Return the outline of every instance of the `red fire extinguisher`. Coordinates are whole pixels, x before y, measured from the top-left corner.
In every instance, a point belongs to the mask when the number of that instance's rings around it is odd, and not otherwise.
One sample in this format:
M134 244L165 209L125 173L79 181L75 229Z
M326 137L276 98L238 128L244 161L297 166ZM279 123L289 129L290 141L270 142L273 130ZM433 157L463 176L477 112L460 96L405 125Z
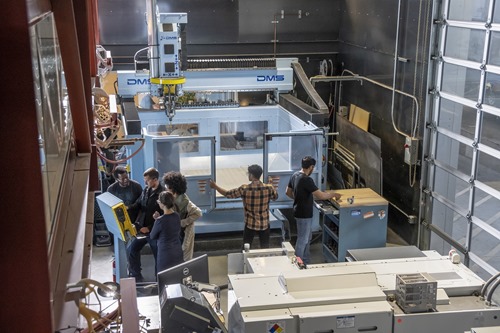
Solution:
M113 257L112 264L112 270L113 274L112 281L115 282L116 282L116 263L114 258Z

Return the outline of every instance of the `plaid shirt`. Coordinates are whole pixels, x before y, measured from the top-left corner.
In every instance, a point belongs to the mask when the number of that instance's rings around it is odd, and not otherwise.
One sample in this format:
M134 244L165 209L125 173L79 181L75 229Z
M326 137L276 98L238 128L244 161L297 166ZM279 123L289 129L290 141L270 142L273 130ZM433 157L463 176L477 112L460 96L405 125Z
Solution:
M227 198L237 198L241 197L244 205L245 223L248 228L254 230L266 230L269 226L269 204L270 200L276 200L278 196L277 192L272 184L264 184L260 180L243 185L238 188L228 190L225 196Z

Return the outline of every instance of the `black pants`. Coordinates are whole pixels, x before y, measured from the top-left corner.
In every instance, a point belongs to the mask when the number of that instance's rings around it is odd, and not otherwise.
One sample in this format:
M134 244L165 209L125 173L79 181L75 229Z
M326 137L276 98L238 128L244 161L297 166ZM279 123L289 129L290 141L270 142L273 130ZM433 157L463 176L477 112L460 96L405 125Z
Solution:
M244 231L243 234L243 241L242 250L243 248L245 243L247 243L251 245L254 238L255 234L258 234L260 243L260 248L269 248L270 238L270 228L268 227L267 229L263 230L256 230L250 229L245 225Z

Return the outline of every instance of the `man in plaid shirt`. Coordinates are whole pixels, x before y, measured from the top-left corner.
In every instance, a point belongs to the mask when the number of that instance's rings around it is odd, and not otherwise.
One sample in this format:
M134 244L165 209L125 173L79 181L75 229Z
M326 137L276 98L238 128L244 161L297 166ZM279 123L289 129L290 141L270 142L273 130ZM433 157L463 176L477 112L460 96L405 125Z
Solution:
M269 178L269 184L265 184L259 180L263 172L262 168L258 165L252 165L248 167L248 178L251 183L242 185L240 187L229 190L225 190L211 180L210 187L215 189L221 194L227 198L242 198L244 209L244 214L245 226L243 236L243 245L246 243L251 244L256 233L259 235L260 245L261 248L269 248L270 231L269 224L269 201L278 199L278 193L271 183L273 179Z

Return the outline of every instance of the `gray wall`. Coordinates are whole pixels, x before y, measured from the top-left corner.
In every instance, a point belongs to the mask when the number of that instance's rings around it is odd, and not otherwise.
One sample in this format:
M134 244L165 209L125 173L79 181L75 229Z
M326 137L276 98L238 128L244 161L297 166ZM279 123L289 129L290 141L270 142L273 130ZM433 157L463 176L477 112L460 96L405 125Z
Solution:
M167 0L158 2L159 10L165 12L188 12L187 39L187 51L190 57L203 56L244 55L257 55L270 56L274 55L274 34L276 25L276 54L283 56L295 54L319 54L336 52L338 48L337 40L339 31L340 0L271 0L187 0L179 1ZM112 52L117 69L132 68L132 57L137 50L147 46L147 35L145 18L146 0L98 1L100 33L101 38L100 43ZM283 9L284 17L280 17ZM302 15L299 19L299 9ZM279 23L273 24L276 19Z
M339 59L343 62L344 68L382 83L392 86L393 82L394 56L397 25L398 0L347 0L342 3L339 40L340 46ZM412 188L409 184L409 168L404 162L404 137L394 131L391 119L392 92L370 83L353 83L343 83L343 104L353 103L371 112L370 132L381 138L382 142L383 174L383 196L396 205L408 215L418 215L419 203L419 186L420 166L417 170L417 181ZM411 0L402 2L398 46L398 57L407 58L408 62L397 62L396 88L417 97L420 107L418 138L422 138L426 92L428 51L432 4L431 0ZM394 116L397 127L405 133L411 133L412 104L410 99L396 94ZM406 217L393 207L389 212L390 226L409 243L416 244L416 225L409 225Z

